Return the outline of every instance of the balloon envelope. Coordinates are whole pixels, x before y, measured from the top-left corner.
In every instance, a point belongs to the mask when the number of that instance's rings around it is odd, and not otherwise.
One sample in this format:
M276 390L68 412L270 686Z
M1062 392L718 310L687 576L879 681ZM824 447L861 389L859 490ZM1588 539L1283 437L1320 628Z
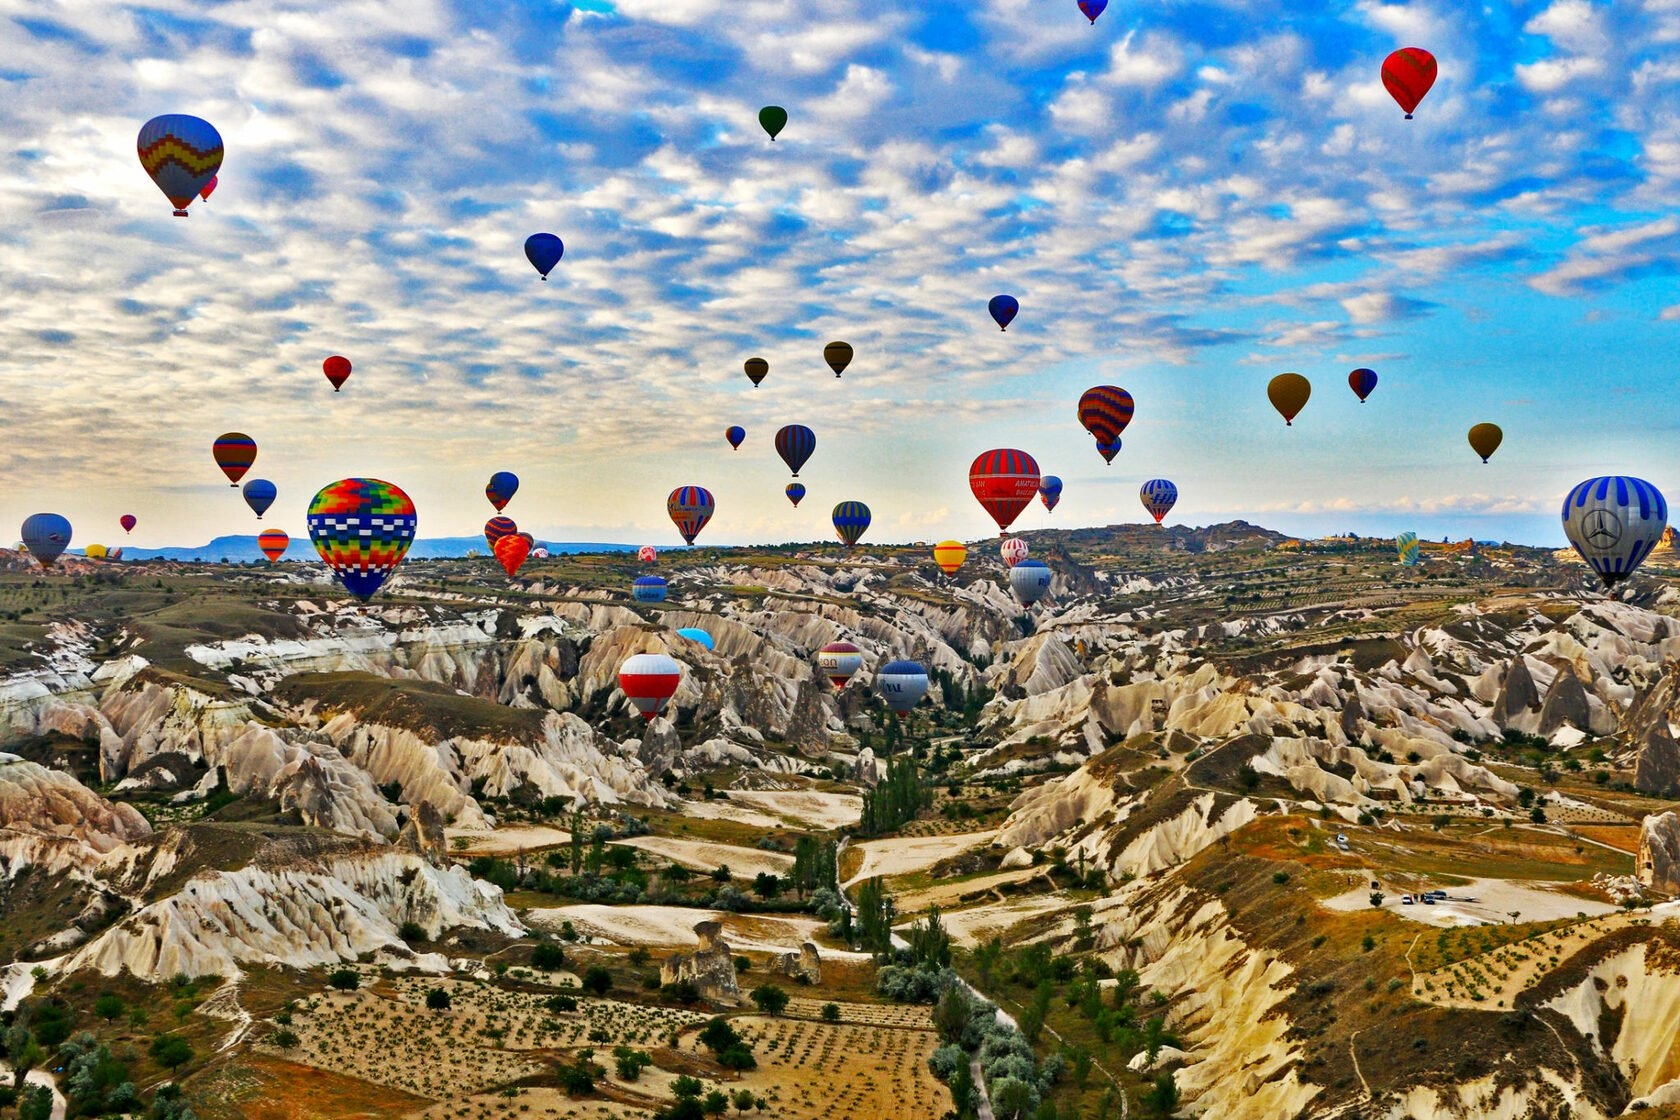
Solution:
M849 365L855 355L852 345L842 341L833 341L826 345L823 352L824 359L838 378Z
M1047 511L1053 512L1060 499L1063 488L1062 480L1057 476L1046 475L1041 479L1038 494Z
M935 562L946 576L954 576L966 560L968 552L967 546L961 542L953 540L945 540L936 545L933 552Z
M484 532L487 544L493 555L496 543L507 536L516 535L518 531L516 523L511 518L504 516L494 516L485 523Z
M525 254L545 282L549 273L561 260L564 250L563 242L558 236L545 232L531 235L525 242Z
M1350 386L1362 404L1377 385L1378 377L1374 370L1362 367L1351 371L1348 378Z
M1626 476L1601 476L1578 483L1565 498L1562 509L1563 529L1574 547L1609 588L1628 578L1659 544L1667 524L1666 499L1656 487L1642 479Z
M210 196L215 190L219 184L219 177L213 175L199 193L202 200L207 201Z
M738 449L746 436L745 429L739 426L732 426L726 430L726 439L734 449Z
M306 518L311 539L319 553L353 596L366 600L379 590L403 559L414 540L417 523L416 509L406 493L393 484L378 479L356 478L333 482L319 491L310 504Z
M271 507L277 496L277 489L271 481L264 479L253 479L245 484L242 491L245 502L260 519L267 509Z
M814 434L811 429L803 425L787 425L778 430L775 439L776 450L795 478L814 452L816 441Z
M969 474L971 489L975 497L997 523L1001 532L1006 530L1037 494L1041 479L1038 465L1031 455L1016 449L1003 448L984 452L973 461Z
M682 667L666 654L643 653L632 656L622 664L619 674L619 686L631 703L641 714L645 720L652 721L681 685Z
M323 372L336 391L339 391L352 372L352 367L350 361L344 357L335 355L323 360Z
M503 568L509 578L513 578L529 556L533 546L531 538L521 533L513 533L501 537L492 545L494 556Z
M1397 534L1396 541L1396 550L1402 564L1406 566L1415 566L1419 563L1420 555L1420 547L1418 535L1414 532L1407 531Z
M988 304L988 311L1001 330L1007 330L1008 325L1015 319L1019 310L1019 303L1014 297L1006 294L1001 294L993 297Z
M658 551L656 547L651 545L643 545L638 550L638 559L645 564L651 564L656 562L658 557Z
M751 383L756 387L762 383L769 371L769 363L761 357L756 357L747 360L744 364L744 370Z
M1079 422L1097 441L1099 445L1116 443L1133 417L1135 405L1132 395L1122 387L1102 385L1087 390L1080 398L1077 413Z
M773 142L787 124L789 118L785 109L779 106L763 106L758 115L759 122Z
M50 513L37 513L25 518L20 531L20 538L24 546L43 567L51 566L70 544L72 533L71 523L61 515Z
M1078 6L1080 10L1090 21L1093 26L1096 21L1097 17L1101 15L1108 5L1109 0L1078 0Z
M124 514L119 520L122 527L126 533L130 533L137 524L137 518L131 514Z
M290 540L288 532L277 529L268 529L259 534L258 541L258 546L271 562L278 562L289 546Z
M711 493L702 487L689 485L676 488L668 497L667 507L669 515L687 544L692 545L695 539L715 513L715 501Z
M1292 425L1293 418L1300 413L1309 399L1311 391L1310 382L1300 374L1291 372L1278 375L1269 382L1267 393L1272 405L1286 419L1286 425Z
M501 512L514 496L519 488L519 479L514 473L506 471L499 471L494 473L485 488L486 497L497 511Z
M1016 598L1025 606L1030 606L1043 598L1049 593L1052 576L1051 570L1042 560L1026 559L1012 567L1009 574L1010 587Z
M861 668L863 661L861 650L853 643L837 641L826 645L818 651L817 660L819 669L836 689L842 689Z
M910 712L928 691L929 679L926 671L919 663L908 661L895 661L883 667L875 676L875 688L892 711L901 715Z
M1097 449L1107 463L1111 465L1114 458L1122 448L1122 441L1118 438L1108 442L1098 441Z
M1491 423L1478 423L1469 430L1468 440L1473 449L1486 464L1502 443L1503 433L1499 426Z
M1007 567L1012 569L1028 557L1030 550L1028 543L1022 538L1018 537L1004 539L1000 545L1000 556Z
M697 628L684 628L677 631L679 636L696 643L711 651L715 649L715 641L707 631Z
M95 543L87 545L83 552L84 556L89 559L105 559L108 555L108 549L102 544Z
M832 523L840 540L849 547L853 547L871 524L871 513L867 505L858 501L843 501L835 506L832 512Z
M796 482L788 484L785 488L785 494L796 509L806 493L806 488L803 484Z
M150 119L140 130L137 141L137 152L143 168L173 205L175 216L187 216L187 208L216 175L223 160L223 139L214 127L200 118L183 114L167 114Z
M1381 75L1383 85L1405 113L1406 119L1411 119L1415 109L1434 84L1438 71L1437 62L1429 51L1416 47L1406 47L1392 52L1382 64Z
M1177 486L1167 479L1153 479L1144 483L1140 489L1140 498L1144 507L1154 518L1159 525L1177 502L1178 496Z
M664 602L667 596L668 582L662 577L648 575L636 578L633 582L632 591L633 597L636 601L652 603Z
M234 487L253 465L257 452L256 442L244 433L231 432L218 437L213 444L213 458Z

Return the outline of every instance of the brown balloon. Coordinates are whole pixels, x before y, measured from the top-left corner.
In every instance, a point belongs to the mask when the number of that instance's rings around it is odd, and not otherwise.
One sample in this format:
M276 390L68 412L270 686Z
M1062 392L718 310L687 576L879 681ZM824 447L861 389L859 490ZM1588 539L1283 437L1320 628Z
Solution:
M1500 427L1491 423L1478 423L1468 431L1468 440L1473 449L1486 463L1502 443L1503 433Z
M747 360L744 364L745 373L752 382L755 388L762 382L769 372L769 363L761 357L755 357Z
M823 354L826 361L838 379L854 357L854 351L851 345L842 341L834 341L825 346Z
M1292 425L1292 420L1304 407L1310 397L1311 389L1310 382L1300 374L1291 372L1281 374L1273 378L1268 386L1268 396L1273 406L1286 419L1286 425Z

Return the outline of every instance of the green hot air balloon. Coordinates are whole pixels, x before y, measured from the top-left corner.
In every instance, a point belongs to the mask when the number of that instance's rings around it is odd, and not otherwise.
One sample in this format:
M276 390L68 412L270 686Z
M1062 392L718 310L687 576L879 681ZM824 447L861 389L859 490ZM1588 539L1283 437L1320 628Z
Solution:
M783 107L771 105L761 109L758 118L760 123L773 142L778 135L785 127L789 119L787 111Z

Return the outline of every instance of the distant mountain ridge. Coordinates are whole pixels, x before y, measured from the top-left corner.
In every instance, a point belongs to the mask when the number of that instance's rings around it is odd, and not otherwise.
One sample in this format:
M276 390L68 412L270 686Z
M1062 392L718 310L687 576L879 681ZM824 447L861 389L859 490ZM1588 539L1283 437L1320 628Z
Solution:
M259 548L257 535L218 536L203 546L148 549L114 543L109 547L122 547L124 560L156 559L219 562L224 559L236 562L267 559ZM459 558L471 551L486 555L487 549L483 536L460 536L415 540L408 554L408 558L423 559ZM605 542L559 542L537 541L538 546L547 548L551 554L633 552L640 546ZM307 537L293 536L283 559L316 561L320 558Z

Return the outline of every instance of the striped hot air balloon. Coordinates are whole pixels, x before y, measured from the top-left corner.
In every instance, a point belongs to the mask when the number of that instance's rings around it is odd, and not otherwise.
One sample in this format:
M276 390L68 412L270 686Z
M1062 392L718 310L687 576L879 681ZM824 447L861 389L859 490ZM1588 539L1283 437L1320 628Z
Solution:
M413 542L417 526L416 509L406 493L393 484L378 479L354 478L331 483L318 492L309 506L306 520L312 544L351 594L365 601L378 591L402 561Z
M1027 558L1030 550L1028 544L1022 537L1005 538L1000 545L1000 555L1007 568L1013 568Z
M491 477L485 488L486 497L498 513L502 512L518 491L520 483L517 475L507 471L497 471Z
M636 578L633 582L632 589L633 598L638 602L653 603L665 602L667 596L668 584L663 577L647 575Z
M1051 569L1042 560L1024 559L1010 570L1009 581L1012 592L1023 606L1030 606L1043 598L1049 593L1052 577Z
M1004 448L984 452L973 461L969 474L971 489L976 498L997 523L1001 532L1006 532L1009 526L1037 495L1041 481L1038 465L1032 456L1023 451Z
M806 495L806 488L803 484L796 482L791 482L785 488L785 494L794 507L797 508L800 502Z
M682 666L664 653L644 653L632 656L622 664L619 674L619 686L629 701L648 722L655 719L680 686L682 678Z
M775 439L775 449L793 474L796 479L799 471L813 454L816 444L814 432L804 425L787 425L778 430Z
M871 523L871 513L868 506L858 501L850 500L841 502L835 506L832 512L832 521L838 537L848 548L854 547Z
M485 523L484 533L488 547L493 554L497 542L506 537L518 533L517 525L512 518L504 516L494 516Z
M528 534L516 533L503 536L494 543L492 550L495 558L501 564L509 578L514 578L533 550L533 540Z
M1420 557L1420 545L1417 533L1409 531L1397 533L1396 542L1397 553L1402 564L1409 567L1418 565Z
M702 487L688 485L675 488L668 497L667 507L669 515L687 544L691 545L715 513L715 501L711 493Z
M186 217L190 205L217 174L223 160L224 152L222 137L212 125L198 117L182 114L167 114L150 119L140 130L137 141L137 151L142 167L173 205L175 216Z
M818 651L817 662L819 669L836 690L843 689L863 665L863 656L860 648L850 642L836 641L826 645Z
M1147 512L1160 524L1176 503L1178 496L1178 490L1175 484L1165 479L1153 479L1144 483L1140 489L1140 499Z
M961 542L953 540L946 540L936 545L933 551L934 561L946 576L954 576L964 563L968 553L967 546Z
M1668 524L1665 496L1649 482L1629 476L1600 476L1578 483L1565 498L1562 509L1563 527L1572 545L1609 588L1628 578L1658 545Z
M1133 418L1135 407L1134 399L1128 391L1118 386L1100 385L1089 389L1082 395L1078 404L1077 413L1080 424L1093 436L1101 450L1107 445L1113 445L1116 452L1121 435ZM1104 451L1105 460L1112 461L1113 455Z
M257 444L250 436L236 432L230 432L219 436L213 443L212 451L214 460L230 482L230 486L237 488L239 482L252 466L257 454Z
M275 529L268 529L259 534L258 541L259 548L271 562L278 562L289 547L290 539L289 534L283 530Z

